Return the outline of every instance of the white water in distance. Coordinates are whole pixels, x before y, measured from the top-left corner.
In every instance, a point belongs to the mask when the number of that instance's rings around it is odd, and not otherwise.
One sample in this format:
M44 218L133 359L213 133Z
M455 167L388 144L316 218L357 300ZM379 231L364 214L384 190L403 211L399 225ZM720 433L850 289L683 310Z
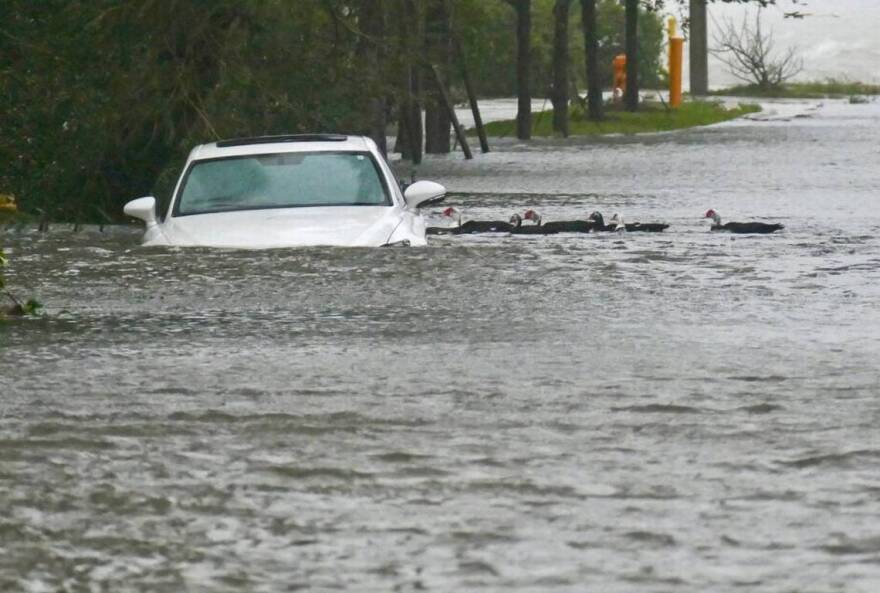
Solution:
M767 32L772 32L778 50L783 51L789 47L796 47L804 61L804 70L795 78L802 81L830 79L880 83L880 39L876 32L880 19L880 3L876 0L800 0L796 3L791 0L777 0L777 4L761 10L762 25ZM710 32L709 37L710 50L716 45L715 36L727 18L739 24L747 14L752 20L758 9L754 6L716 2L709 7ZM726 65L715 57L710 55L710 87L720 88L738 84L738 80L730 74ZM801 12L805 18L786 18L784 13ZM686 89L688 84L688 69L686 48L684 73Z

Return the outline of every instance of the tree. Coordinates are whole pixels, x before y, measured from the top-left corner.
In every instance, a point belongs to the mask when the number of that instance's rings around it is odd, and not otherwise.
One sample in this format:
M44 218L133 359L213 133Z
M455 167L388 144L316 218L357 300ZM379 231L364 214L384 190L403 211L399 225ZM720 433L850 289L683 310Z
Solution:
M739 26L729 19L725 20L723 27L715 39L716 47L714 52L728 67L734 76L744 82L755 85L762 90L776 88L802 71L804 62L798 57L796 48L789 48L780 53L776 52L772 32L764 33L761 27L760 12L756 12L753 27L749 23L749 15L745 16Z
M364 63L368 72L372 73L373 77L369 97L365 103L367 113L363 116L368 134L376 143L383 155L387 155L387 142L386 138L387 118L387 97L383 87L383 60L384 54L382 41L385 35L385 13L384 0L364 0L362 6L361 27L364 33L360 41L360 58Z
M556 0L554 7L554 23L553 78L551 93L551 98L553 106L553 130L566 137L569 135L569 114L568 110L569 98L569 29L568 25L569 21L571 0Z
M442 101L442 91L438 87L430 68L436 65L445 81L450 79L452 51L451 16L447 0L428 0L426 15L425 53L427 62L425 75L426 85L425 122L425 153L447 153L451 152L450 139L451 123L445 106Z
M707 94L709 89L708 76L708 47L707 4L717 0L676 0L681 5L688 1L688 17L683 25L689 31L690 92L695 96ZM775 3L777 0L719 0L726 3L755 4L762 8ZM655 5L659 8L663 6L663 0L655 0ZM794 4L799 0L791 0Z
M689 50L690 90L692 96L701 96L708 94L708 56L707 15L706 0L689 0Z
M593 120L599 120L603 118L602 107L602 86L598 61L599 52L596 0L581 0L582 16L582 24L584 39L585 62L588 93L587 97L589 118Z
M626 74L627 78L624 101L627 110L635 112L638 108L639 98L639 81L638 22L639 0L626 0L626 31L625 38L627 62L626 67Z
M103 222L123 219L122 204L139 195L156 195L163 213L186 156L192 146L222 138L284 133L337 131L369 134L382 147L387 119L396 118L407 157L419 162L423 145L422 104L432 97L425 62L444 63L444 29L452 19L473 76L483 93L498 96L519 95L518 135L526 139L531 133L531 86L550 87L555 52L571 48L567 59L578 75L568 77L576 85L588 69L581 62L590 56L592 114L601 113L601 94L609 29L619 35L617 0L581 0L593 6L592 51L580 49L581 33L569 31L571 45L554 44L554 9L559 0L299 0L295 2L222 0L160 0L71 2L67 0L3 0L0 11L0 192L16 194L21 212L48 220ZM560 82L554 104L560 111L578 91ZM438 57L426 59L426 33L432 34L438 24ZM442 145L445 126L432 127ZM642 64L652 53L641 46ZM555 74L562 81L565 59Z
M516 28L517 36L517 87L518 107L516 120L517 124L517 138L522 139L529 139L531 135L531 89L530 85L531 69L531 0L506 0L516 11L517 23Z
M408 158L415 164L419 164L422 159L423 137L421 98L421 75L422 70L416 62L422 54L421 50L423 33L421 25L422 22L419 7L414 0L398 0L397 5L398 22L397 53L398 87L397 91L398 123L398 139L403 157Z

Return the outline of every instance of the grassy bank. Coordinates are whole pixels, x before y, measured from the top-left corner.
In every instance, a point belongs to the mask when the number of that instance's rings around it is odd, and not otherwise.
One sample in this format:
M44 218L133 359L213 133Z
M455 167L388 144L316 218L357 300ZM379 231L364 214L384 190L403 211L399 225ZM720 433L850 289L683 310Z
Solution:
M572 108L570 131L571 136L594 136L610 134L633 134L659 132L703 126L734 119L743 115L760 111L760 106L743 104L729 110L719 103L703 101L685 102L679 109L669 109L660 102L645 102L640 105L640 111L633 113L625 111L619 106L607 106L603 121L595 122L587 119L580 108ZM536 137L547 137L555 135L552 129L552 112L545 111L533 114L532 134ZM505 120L490 123L486 125L488 135L498 137L515 136L515 120Z
M872 85L859 82L841 81L832 79L820 82L816 81L812 82L792 83L785 84L778 87L762 88L756 85L743 85L710 92L712 95L772 98L801 98L805 99L840 98L874 95L880 95L880 85Z

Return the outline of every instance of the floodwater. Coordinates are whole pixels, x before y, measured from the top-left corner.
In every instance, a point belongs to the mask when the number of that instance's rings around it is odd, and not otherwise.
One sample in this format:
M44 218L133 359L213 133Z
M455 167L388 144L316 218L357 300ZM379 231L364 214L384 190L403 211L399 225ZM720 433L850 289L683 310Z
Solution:
M11 258L11 284L47 303L45 318L0 324L0 589L14 591L354 591L875 592L880 590L880 155L880 103L782 103L771 117L670 134L591 141L495 142L495 151L465 163L458 154L430 160L416 171L457 191L448 201L478 219L536 207L546 220L619 210L628 221L666 221L672 226L664 234L440 237L423 249L306 249L251 252L138 248L136 230L5 232L0 237ZM769 237L709 233L701 215L712 206L729 220L780 220L787 230Z

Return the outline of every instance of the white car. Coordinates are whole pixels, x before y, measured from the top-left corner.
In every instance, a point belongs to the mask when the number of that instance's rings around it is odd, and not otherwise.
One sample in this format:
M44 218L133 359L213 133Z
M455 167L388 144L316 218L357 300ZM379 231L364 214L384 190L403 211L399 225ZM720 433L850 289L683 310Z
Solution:
M425 224L418 207L443 200L446 191L442 185L427 181L419 181L401 190L390 168L372 140L366 137L322 134L259 137L222 141L198 146L192 150L163 220L157 217L155 197L143 197L127 203L123 212L146 223L143 245L202 246L236 248L265 248L320 245L343 246L426 245Z

